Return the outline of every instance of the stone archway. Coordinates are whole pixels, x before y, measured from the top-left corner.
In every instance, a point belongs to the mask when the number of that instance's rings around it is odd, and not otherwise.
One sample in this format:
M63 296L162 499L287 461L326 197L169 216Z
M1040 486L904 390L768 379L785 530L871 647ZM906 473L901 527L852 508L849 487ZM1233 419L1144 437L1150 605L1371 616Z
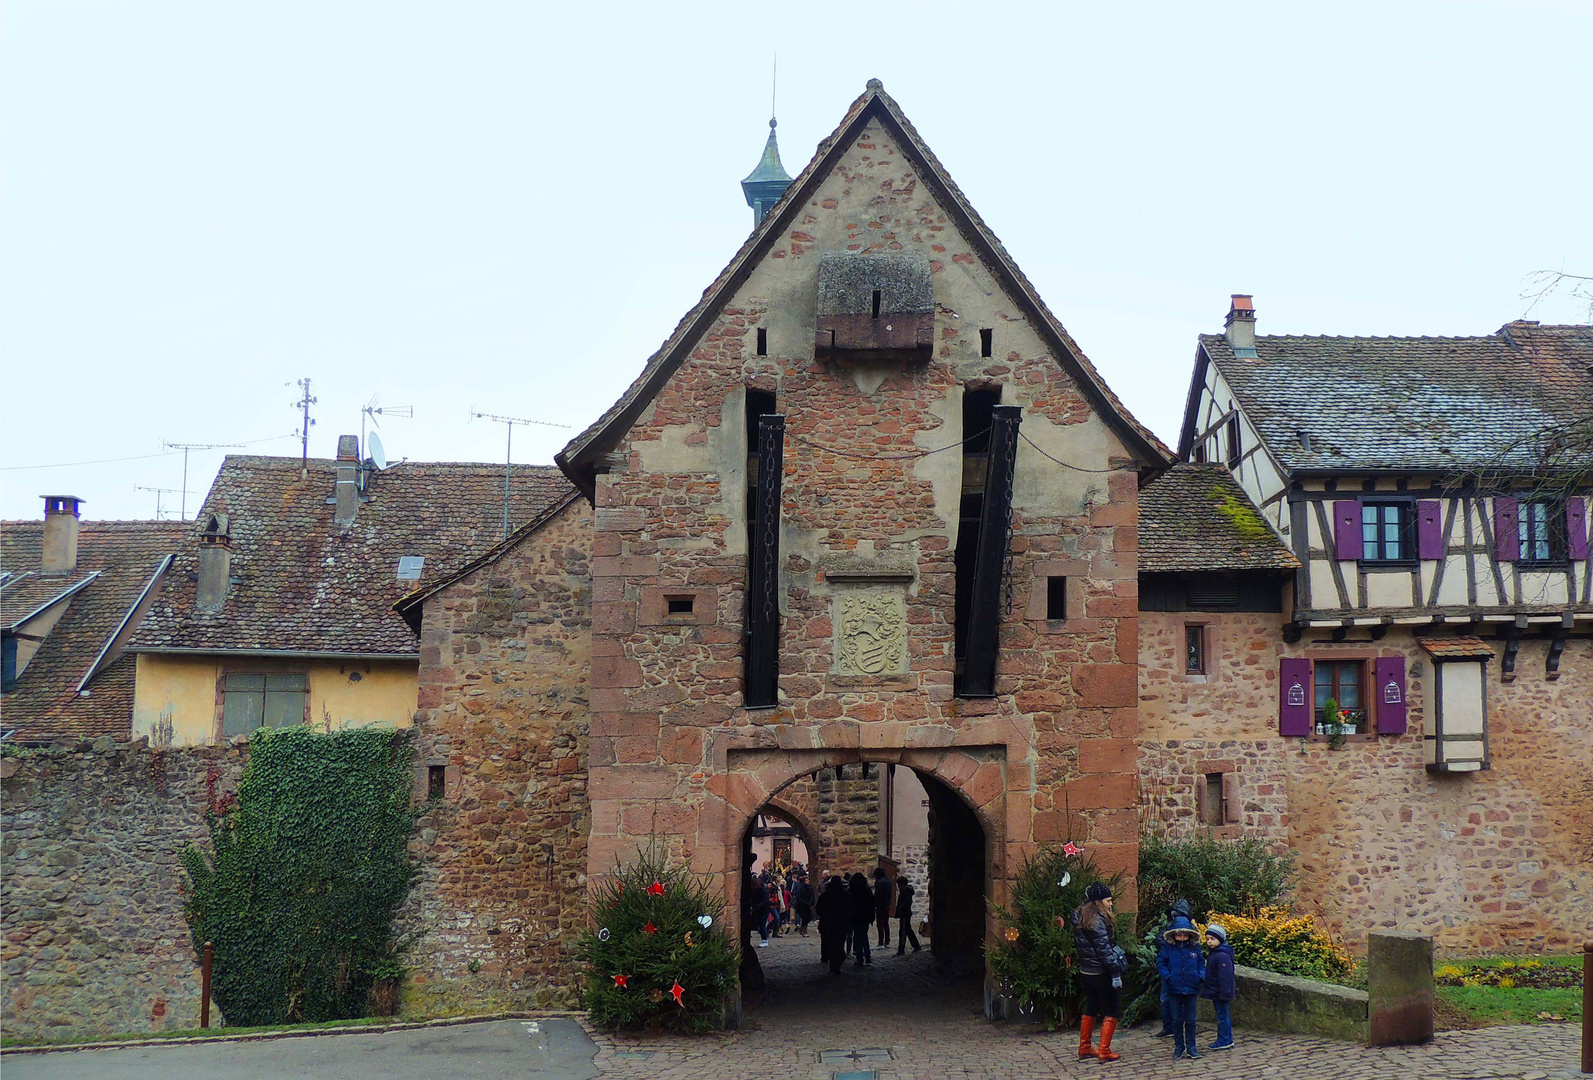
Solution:
M741 907L740 842L754 815L798 779L820 770L866 762L907 767L938 785L963 808L984 839L983 888L977 916L984 926L972 929L969 936L981 944L992 940L995 914L1007 900L1007 866L1028 847L1009 838L1030 835L1028 742L1017 738L1009 726L995 720L954 732L949 727L888 723L861 724L840 722L820 726L768 729L753 736L727 731L704 747L713 769L703 782L709 797L699 819L698 850L720 866L727 908L739 921ZM991 984L985 969L987 1012ZM1009 789L1017 798L1009 808ZM1008 820L1014 810L1023 820Z

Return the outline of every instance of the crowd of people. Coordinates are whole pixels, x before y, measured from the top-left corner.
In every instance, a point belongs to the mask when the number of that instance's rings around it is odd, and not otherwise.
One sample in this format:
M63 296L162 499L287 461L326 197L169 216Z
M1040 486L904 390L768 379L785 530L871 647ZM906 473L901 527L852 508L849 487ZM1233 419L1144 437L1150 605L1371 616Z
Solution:
M848 957L859 967L871 965L873 948L887 948L890 943L890 919L897 919L897 956L904 955L909 944L914 952L922 948L912 925L915 890L907 877L890 878L883 867L876 867L872 886L862 872L828 878L817 892L804 865L776 866L748 876L743 899L748 923L759 935L758 947L767 947L770 939L788 931L807 937L809 925L817 918L822 960L838 975Z

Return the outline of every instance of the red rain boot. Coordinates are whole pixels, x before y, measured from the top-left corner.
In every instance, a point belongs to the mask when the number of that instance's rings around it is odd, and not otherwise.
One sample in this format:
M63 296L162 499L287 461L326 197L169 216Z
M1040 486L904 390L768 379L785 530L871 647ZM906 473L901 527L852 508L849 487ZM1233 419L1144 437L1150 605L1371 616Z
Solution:
M1102 1021L1102 1033L1101 1044L1097 1056L1099 1061L1103 1063L1119 1060L1121 1055L1112 1052L1110 1046L1117 1024L1117 1019L1108 1017Z
M1096 1056L1096 1051L1092 1041L1096 1018L1088 1015L1082 1016L1078 1054L1080 1061Z

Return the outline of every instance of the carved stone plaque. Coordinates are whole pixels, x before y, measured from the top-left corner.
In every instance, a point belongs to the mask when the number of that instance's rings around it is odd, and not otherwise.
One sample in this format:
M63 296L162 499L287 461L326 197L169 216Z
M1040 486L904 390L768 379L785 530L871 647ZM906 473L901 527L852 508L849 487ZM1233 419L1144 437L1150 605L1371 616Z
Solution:
M904 597L899 591L849 591L837 597L836 638L837 674L866 676L899 674L905 670L904 656L906 637Z

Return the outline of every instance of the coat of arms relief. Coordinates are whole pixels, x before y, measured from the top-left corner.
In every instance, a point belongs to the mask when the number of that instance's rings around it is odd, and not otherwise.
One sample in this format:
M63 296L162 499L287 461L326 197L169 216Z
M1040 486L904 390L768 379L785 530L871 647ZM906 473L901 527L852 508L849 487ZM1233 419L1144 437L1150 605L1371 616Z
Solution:
M898 592L851 592L838 597L837 648L840 673L852 675L883 675L900 673L904 668L903 657L906 634L904 597Z

